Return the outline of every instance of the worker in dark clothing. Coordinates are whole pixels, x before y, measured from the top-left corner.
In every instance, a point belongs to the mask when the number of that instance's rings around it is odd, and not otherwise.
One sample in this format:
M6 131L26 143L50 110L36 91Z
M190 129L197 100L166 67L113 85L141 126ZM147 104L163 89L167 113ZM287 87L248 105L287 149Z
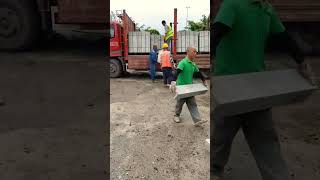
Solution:
M272 6L267 0L224 0L214 20L212 42L213 40L214 68L213 76L265 71L264 52L267 40L270 36L275 35L286 44L292 56L297 63L298 70L305 76L307 76L307 65L301 52L294 40L290 38L283 25ZM233 139L241 127L261 174L263 180L289 180L289 173L286 164L281 155L280 145L279 140L272 121L272 116L271 109L266 109L258 111L228 117L219 115L219 112L213 110L210 115L212 127L210 135L212 140L210 144L211 153L210 160L210 175L215 180L223 178L224 169L229 157Z
M198 67L194 62L194 61L196 54L196 49L192 47L187 48L187 55L184 59L180 61L177 68L177 72L175 76L177 86L182 85L192 84L194 75L197 74L200 76L204 85L207 86L206 81L204 75L200 72ZM174 120L176 123L180 123L180 114L182 110L184 103L186 103L192 117L195 126L198 126L207 121L201 120L200 114L198 110L196 102L195 97L188 97L186 98L178 99L175 107L175 111Z
M158 59L157 55L157 52L158 50L156 45L154 45L152 50L149 55L149 69L152 82L155 82L156 71L157 57Z

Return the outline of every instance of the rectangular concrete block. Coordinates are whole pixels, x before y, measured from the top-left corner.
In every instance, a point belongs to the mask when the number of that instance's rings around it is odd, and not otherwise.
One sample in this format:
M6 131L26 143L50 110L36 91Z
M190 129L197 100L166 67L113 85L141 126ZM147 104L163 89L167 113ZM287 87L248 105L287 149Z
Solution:
M207 53L210 52L210 31L200 31L199 34L199 52L203 53Z
M185 53L187 48L190 46L195 48L198 52L199 48L199 32L191 31L179 31L181 32L177 32L177 52L180 53Z
M279 105L283 105L302 100L307 96L311 94L317 87L313 86L294 69L289 69L285 70L281 70L242 74L221 76L214 76L212 79L212 95L211 97L214 102L214 109L215 113L219 113L220 115L227 116L235 115L264 109Z
M179 99L194 96L206 93L208 90L208 88L201 83L199 83L195 84L183 85L176 86L176 94L174 98L177 99Z
M151 37L150 32L140 31L134 31L128 33L129 45L129 53L149 53L151 49Z
M151 42L150 49L151 47L150 52L153 48L153 45L156 45L158 49L161 49L162 47L163 42L164 44L163 37L162 35L151 34L150 38L151 40Z

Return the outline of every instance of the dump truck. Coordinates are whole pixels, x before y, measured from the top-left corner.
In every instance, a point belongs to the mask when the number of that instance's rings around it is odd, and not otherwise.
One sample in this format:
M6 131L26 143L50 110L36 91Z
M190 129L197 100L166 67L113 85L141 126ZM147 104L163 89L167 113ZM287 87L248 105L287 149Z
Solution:
M90 33L105 33L107 29L107 23L106 21L108 13L107 6L108 1L104 0L0 0L0 50L22 50L29 49L35 45L41 37L46 37L51 35L55 31L55 27L62 26L71 31L76 31Z
M157 45L160 49L163 43L163 36L159 35L153 35L148 32L138 31L134 22L127 14L126 10L116 11L117 20L112 20L110 23L110 73L110 77L119 77L129 70L144 71L149 70L149 53L151 50L153 45ZM174 16L173 25L174 33L172 54L174 63L177 63L186 56L186 49L189 45L195 47L199 53L198 54L195 61L200 69L209 70L210 68L210 31L203 32L181 31L177 33L177 9L174 9L173 18ZM159 63L156 70L160 71Z
M306 54L319 54L320 34L319 35L320 27L320 0L267 0L272 4L281 20L282 20L287 30L298 42ZM214 18L218 11L222 0L211 0L211 15L210 19L214 19Z

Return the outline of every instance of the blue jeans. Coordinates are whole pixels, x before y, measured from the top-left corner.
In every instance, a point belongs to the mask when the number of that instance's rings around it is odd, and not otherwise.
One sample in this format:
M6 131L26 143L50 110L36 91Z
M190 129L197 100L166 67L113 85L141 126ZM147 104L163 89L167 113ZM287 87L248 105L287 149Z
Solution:
M152 80L155 80L156 74L156 64L151 64L149 65L149 69L150 75Z

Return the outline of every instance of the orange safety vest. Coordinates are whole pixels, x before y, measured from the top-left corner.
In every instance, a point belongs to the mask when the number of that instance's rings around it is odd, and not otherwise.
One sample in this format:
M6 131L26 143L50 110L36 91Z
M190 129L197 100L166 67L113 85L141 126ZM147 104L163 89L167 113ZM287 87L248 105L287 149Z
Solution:
M162 52L160 57L161 63L160 61L161 65L161 68L168 67L172 68L172 64L170 60L170 51L165 50L165 51Z

